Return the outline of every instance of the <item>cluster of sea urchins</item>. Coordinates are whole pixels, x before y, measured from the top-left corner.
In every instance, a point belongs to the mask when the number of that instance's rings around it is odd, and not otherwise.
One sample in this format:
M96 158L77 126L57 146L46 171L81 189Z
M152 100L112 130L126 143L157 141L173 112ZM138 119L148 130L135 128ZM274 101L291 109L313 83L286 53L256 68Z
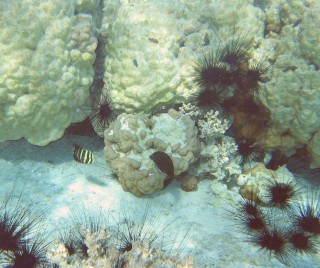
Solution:
M269 120L269 113L258 102L254 96L259 87L259 82L266 82L267 65L264 59L254 63L251 59L251 54L254 43L254 37L247 33L233 37L223 45L220 46L216 51L212 51L197 58L194 68L195 69L193 80L198 88L198 92L193 96L192 100L199 108L205 112L208 110L222 110L233 117L232 132L239 146L239 152L245 162L256 153L255 147L258 137L266 129L266 125Z
M121 207L121 211L126 215L122 220L118 219L112 224L108 221L109 215L102 210L96 211L89 210L89 212L81 208L79 211L75 210L70 216L70 220L61 233L59 243L56 243L56 249L52 251L51 258L58 266L66 262L73 267L84 267L90 263L92 267L122 267L192 267L193 259L178 256L177 252L168 249L172 248L177 241L177 236L173 241L171 237L166 238L165 234L167 225L165 220L159 218L158 211L154 212L149 209L151 209L150 202L148 202L140 220L132 220L128 211L126 205ZM183 250L183 248L177 247L176 250ZM183 243L184 238L179 241ZM185 262L185 266L180 264ZM61 251L62 248L66 249Z
M245 199L244 197L235 208L236 212L232 215L237 219L240 230L249 236L248 241L260 248L272 254L282 262L286 264L292 263L298 254L315 254L319 251L320 228L320 220L319 191L314 192L308 191L306 195L302 198L297 196L300 190L295 183L289 180L283 181L271 176L267 184L266 192L263 203L252 191L251 198Z
M156 259L160 263L170 263L170 267L192 267L193 259L177 256L184 249L173 245L177 242L177 234L172 237L165 238L165 234L167 225L163 219L159 220L158 212L151 212L150 202L148 202L140 221L133 221L129 216L126 206L122 207L125 216L122 221L116 221L113 227L108 221L108 214L101 209L97 211L84 209L82 205L79 209L74 209L69 221L59 223L59 237L58 241L52 231L48 231L45 219L49 209L49 205L34 205L38 201L28 197L22 197L22 192L15 202L14 190L0 200L0 267L11 268L27 268L50 267L54 268L65 267L65 262L72 267L83 267L82 262L91 258L91 261L105 264L110 263L111 267L131 267L130 262L136 258L147 262L138 267L149 267L152 259ZM183 245L185 235L179 242ZM92 267L99 267L92 263ZM142 254L143 249L146 254ZM177 251L173 250L174 246Z
M1 267L16 268L26 268L45 267L49 262L46 257L46 253L48 246L51 243L46 240L47 236L40 233L41 225L47 210L47 206L34 207L35 200L28 198L26 200L19 196L17 201L13 201L13 192L10 192L0 203L0 261Z

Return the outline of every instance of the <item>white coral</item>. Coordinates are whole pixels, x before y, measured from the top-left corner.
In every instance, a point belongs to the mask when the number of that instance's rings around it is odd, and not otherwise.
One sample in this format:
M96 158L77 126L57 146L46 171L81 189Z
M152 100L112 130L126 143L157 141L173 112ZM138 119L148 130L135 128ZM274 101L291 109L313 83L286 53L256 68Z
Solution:
M200 154L202 156L203 164L200 164L199 173L209 173L216 178L220 180L227 178L229 179L235 175L241 174L241 167L239 163L240 161L236 154L238 149L236 144L231 137L224 136L219 143L215 140L211 140L209 144L203 144L202 150Z
M215 137L220 136L226 132L230 125L229 120L225 119L220 119L219 116L219 111L215 111L211 110L204 115L204 119L199 120L198 122L198 126L200 131L200 135L198 135L202 138Z
M241 174L242 170L240 164L240 157L237 156L238 147L233 138L224 135L232 123L225 118L221 118L219 111L210 110L204 114L197 106L189 103L187 104L183 103L179 108L180 114L190 116L197 124L200 133L199 136L202 140L201 145L200 160L196 166L196 172L198 176L206 175L209 174L220 180L227 178L229 179L237 175Z
M190 103L182 103L182 104L179 108L179 110L180 114L185 115L187 115L194 120L196 120L201 114L201 113L200 109L196 106Z
M179 108L180 114L189 116L191 118L197 123L200 134L199 137L201 138L208 139L217 137L223 135L231 125L230 121L225 118L221 118L222 116L219 111L210 110L204 115L200 108L190 103L183 103Z

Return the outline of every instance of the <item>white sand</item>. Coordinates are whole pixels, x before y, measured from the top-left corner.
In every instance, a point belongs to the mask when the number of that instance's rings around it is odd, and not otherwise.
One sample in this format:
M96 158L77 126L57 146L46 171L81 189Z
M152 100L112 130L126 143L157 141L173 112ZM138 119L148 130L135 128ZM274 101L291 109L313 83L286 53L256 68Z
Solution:
M204 263L209 267L240 267L286 267L275 258L246 242L247 237L239 232L234 221L226 211L232 209L227 198L228 190L223 190L219 196L213 195L210 181L203 181L198 184L198 191L188 193L181 190L177 181L163 191L148 198L138 198L129 193L123 191L117 180L113 177L109 168L104 164L103 155L103 140L96 138L70 136L64 138L45 147L33 146L22 140L0 144L0 198L14 187L18 192L22 190L25 195L35 195L38 201L52 204L48 222L55 224L64 219L71 210L78 209L84 206L94 208L103 207L112 218L121 218L125 209L130 214L130 218L134 220L135 216L140 220L141 213L150 199L152 199L150 213L164 214L175 221L165 229L167 235L173 236L179 231L182 235L190 228L184 252L193 252L201 268ZM73 160L73 150L72 145L75 143L94 152L97 162L90 165L81 164ZM293 267L305 268L320 267L320 256L297 258Z

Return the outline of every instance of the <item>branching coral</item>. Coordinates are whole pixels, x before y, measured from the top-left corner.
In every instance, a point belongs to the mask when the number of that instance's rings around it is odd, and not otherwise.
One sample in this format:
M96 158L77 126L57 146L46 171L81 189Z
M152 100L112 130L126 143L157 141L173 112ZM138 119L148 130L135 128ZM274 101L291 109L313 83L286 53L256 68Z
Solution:
M219 111L217 111L209 110L203 117L203 119L198 120L198 125L200 132L200 138L205 138L209 137L211 138L220 136L224 134L230 126L230 124L228 120L227 119L223 119L223 120L219 118Z
M216 178L220 180L227 178L229 180L233 177L242 173L242 169L239 164L240 160L237 157L237 146L233 139L225 136L219 141L212 142L208 144L203 144L203 146L200 154L202 158L203 163L200 163L198 170L199 173L207 172L212 175Z
M195 121L200 133L199 136L201 139L201 149L199 161L197 163L195 169L197 176L209 175L219 179L220 180L226 178L230 179L240 174L242 169L239 164L241 159L237 155L238 147L233 138L224 135L230 126L230 120L222 117L219 112L211 110L203 114L203 111L199 108L191 104L182 104L179 109L181 114L186 114L191 116Z

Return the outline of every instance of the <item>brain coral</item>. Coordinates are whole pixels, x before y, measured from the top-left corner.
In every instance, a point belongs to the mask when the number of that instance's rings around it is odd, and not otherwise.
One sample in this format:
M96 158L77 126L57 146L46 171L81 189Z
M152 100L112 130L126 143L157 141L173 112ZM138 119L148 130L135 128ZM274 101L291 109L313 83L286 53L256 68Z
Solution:
M289 155L294 153L297 148L307 145L312 160L311 167L320 167L320 160L319 156L320 148L319 138L320 124L320 74L319 70L320 58L320 32L319 27L320 19L318 15L320 11L320 1L314 1L304 5L305 1L295 1L290 4L285 3L288 1L281 1L280 5L270 4L267 10L270 26L272 23L271 19L274 18L274 24L282 28L278 29L279 33L274 32L270 32L266 39L262 40L260 48L256 52L263 50L273 64L270 69L270 81L262 85L258 97L265 107L270 111L271 117L270 128L261 139L260 144L271 150L278 149ZM278 12L281 14L281 24L276 17L270 15ZM295 7L302 11L297 14L294 10ZM275 7L278 11L272 11Z
M65 128L72 122L81 121L86 116L81 110L87 103L89 95L89 90L94 72L92 65L94 61L97 41L94 35L94 29L91 15L76 13L74 1L40 1L27 0L23 1L0 1L0 52L1 56L0 77L0 141L19 139L23 137L33 144L42 146L63 136Z
M174 104L185 101L197 90L192 82L193 68L193 62L201 51L209 51L217 46L219 42L226 39L226 32L229 39L240 24L243 29L254 29L259 37L263 35L263 14L261 9L254 7L251 1L209 1L205 0L197 1L161 1L151 0L149 1L134 1L133 3L105 1L105 10L102 29L102 33L107 37L105 69L104 79L105 85L105 90L110 97L115 108L128 112L141 111L148 113L154 109L164 106L169 107ZM235 20L230 20L231 16Z
M158 116L149 117L145 115L122 114L117 117L116 121L112 122L104 134L105 146L105 155L107 162L109 162L114 173L116 173L121 184L124 190L132 192L136 196L148 195L163 189L163 183L167 176L166 174L159 170L149 156L156 151L164 151L172 158L174 166L174 174L178 175L189 169L190 164L194 162L196 153L199 152L199 144L197 136L198 133L193 121L187 116L182 116L174 110L170 109L167 114L161 114Z

